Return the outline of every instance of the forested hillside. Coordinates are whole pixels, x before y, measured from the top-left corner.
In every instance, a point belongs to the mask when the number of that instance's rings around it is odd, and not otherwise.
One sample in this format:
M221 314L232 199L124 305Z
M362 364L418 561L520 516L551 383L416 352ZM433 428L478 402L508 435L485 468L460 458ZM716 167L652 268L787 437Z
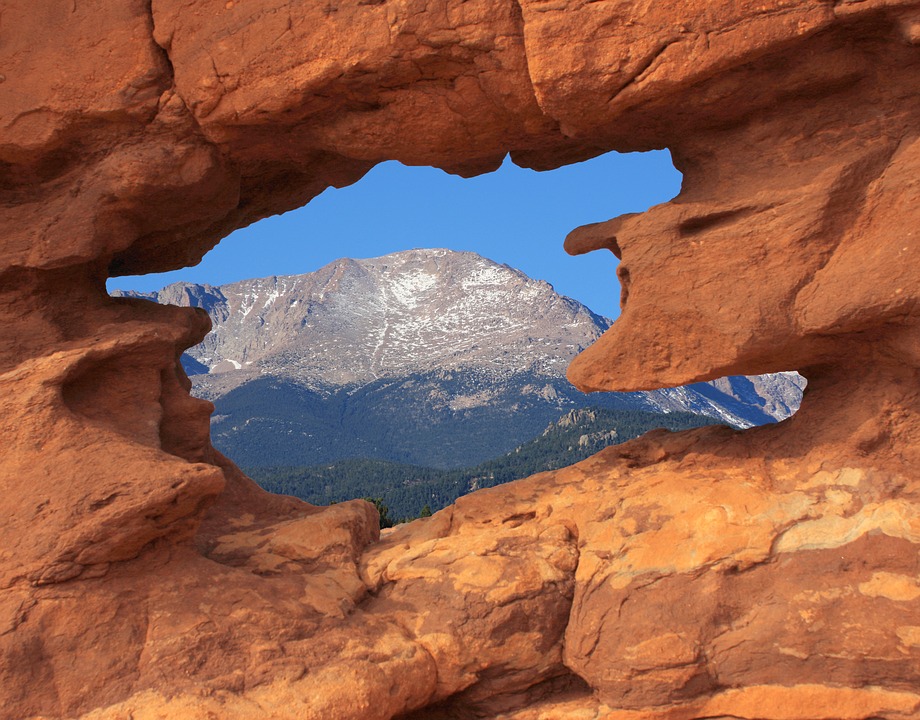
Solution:
M570 411L553 423L541 434L507 454L471 467L449 470L410 465L380 460L348 460L316 466L253 467L246 470L260 485L269 491L296 496L312 503L323 505L355 498L379 498L394 520L409 519L419 516L425 508L435 511L453 502L460 496L477 489L497 485L578 462L606 447L637 437L654 428L676 431L716 423L713 419L705 416L678 412L665 414L631 410L616 410L595 407Z

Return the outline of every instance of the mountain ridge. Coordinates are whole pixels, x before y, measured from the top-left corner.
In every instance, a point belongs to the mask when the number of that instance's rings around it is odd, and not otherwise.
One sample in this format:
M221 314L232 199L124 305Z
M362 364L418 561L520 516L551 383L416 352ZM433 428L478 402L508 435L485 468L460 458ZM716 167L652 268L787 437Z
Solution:
M439 249L403 251L371 259L339 259L311 273L244 280L219 286L177 282L155 293L136 294L158 302L206 309L215 325L207 338L187 354L215 375L234 370L261 370L301 381L338 386L440 368L490 364L492 370L518 371L529 369L541 374L562 375L569 358L601 334L612 322L572 299L557 294L548 282L531 279L520 271L488 260L474 253ZM541 318L520 307L539 307ZM270 344L262 329L268 326L271 332ZM228 391L224 383L216 394ZM334 349L334 362L327 361Z

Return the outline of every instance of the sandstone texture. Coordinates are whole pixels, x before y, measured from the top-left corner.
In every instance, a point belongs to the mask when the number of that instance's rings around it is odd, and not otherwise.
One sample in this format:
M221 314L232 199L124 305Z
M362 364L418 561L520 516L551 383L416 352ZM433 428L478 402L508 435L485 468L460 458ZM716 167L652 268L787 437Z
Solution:
M355 720L442 718L673 720L716 718L795 720L920 718L920 241L920 79L920 4L915 0L744 0L674 3L574 0L322 0L129 0L101 3L6 0L0 25L0 498L0 714L5 718L303 718ZM582 389L643 390L739 374L799 370L810 382L800 413L776 426L740 432L717 428L647 436L566 469L468 496L440 513L379 537L373 508L362 500L321 509L262 492L209 445L209 402L192 399L177 357L209 330L204 312L106 296L105 278L192 265L228 231L309 201L326 187L353 183L378 161L393 159L469 175L494 169L508 152L519 165L547 169L606 152L669 147L685 181L677 198L650 211L575 230L565 242L571 253L606 248L622 257L623 315L568 371Z

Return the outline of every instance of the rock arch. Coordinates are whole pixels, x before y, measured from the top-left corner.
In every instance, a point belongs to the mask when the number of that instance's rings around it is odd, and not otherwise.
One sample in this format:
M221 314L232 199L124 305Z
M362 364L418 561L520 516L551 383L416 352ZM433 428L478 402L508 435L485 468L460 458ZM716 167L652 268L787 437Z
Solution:
M4 236L0 248L0 420L5 444L0 477L5 515L0 531L0 660L4 705L12 717L122 716L388 718L416 710L424 716L557 717L584 711L615 718L916 716L920 623L918 576L918 291L918 5L910 0L724 2L661 7L632 2L290 2L133 0L108 7L12 1L3 10L0 157ZM479 494L377 542L372 510L360 501L321 510L262 493L208 444L206 403L191 399L176 357L208 329L202 313L106 297L105 277L191 265L231 229L303 204L326 187L354 182L375 163L390 158L471 175L494 168L509 151L517 163L545 169L607 151L670 147L685 179L680 196L648 213L575 230L567 242L573 253L607 247L622 255L630 286L622 319L569 370L581 387L627 390L800 367L812 383L799 415L780 426L738 434L719 429L649 436L566 469Z

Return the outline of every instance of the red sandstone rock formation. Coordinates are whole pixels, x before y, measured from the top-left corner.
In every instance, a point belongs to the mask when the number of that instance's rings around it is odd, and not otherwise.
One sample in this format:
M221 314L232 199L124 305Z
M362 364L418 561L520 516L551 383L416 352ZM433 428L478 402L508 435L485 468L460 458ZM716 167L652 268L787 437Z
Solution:
M12 718L432 718L791 719L920 717L920 383L918 196L920 5L914 0L781 0L664 4L608 2L330 2L129 0L109 5L8 0L0 23L0 322L0 486L5 520L0 530L0 714ZM321 509L263 493L209 446L207 403L192 399L176 357L207 331L200 312L106 297L106 276L171 269L193 263L229 230L304 203L328 186L354 182L377 161L395 159L471 174L490 170L509 152L521 164L546 169L604 151L669 147L685 179L679 197L646 213L576 230L566 242L573 253L606 247L621 255L625 312L609 333L571 366L571 379L584 388L636 389L740 373L801 369L811 383L800 413L782 425L738 433L719 428L648 436L569 468L466 497L449 509L378 539L373 510L361 501Z

